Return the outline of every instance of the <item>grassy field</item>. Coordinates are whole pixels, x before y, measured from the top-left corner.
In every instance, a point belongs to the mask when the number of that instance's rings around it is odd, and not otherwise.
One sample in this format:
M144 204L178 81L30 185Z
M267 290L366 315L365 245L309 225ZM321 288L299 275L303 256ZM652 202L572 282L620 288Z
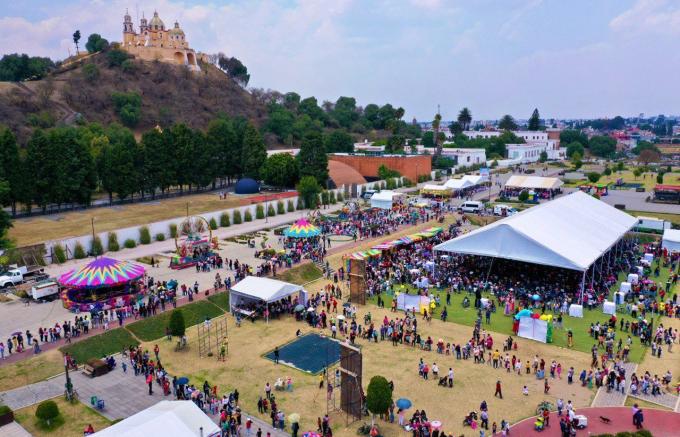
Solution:
M285 271L277 275L277 279L283 281L298 284L304 284L318 279L322 277L322 272L317 266L312 263L307 263L305 264L299 265Z
M229 292L219 292L208 297L208 300L219 307L226 312L230 311L229 302Z
M70 403L65 401L62 397L52 399L56 402L60 412L60 420L56 421L58 425L49 430L43 429L36 419L35 414L38 404L37 404L15 411L15 420L21 424L32 436L37 437L49 436L52 437L70 437L83 435L83 431L90 423L95 431L99 431L111 425L111 421L94 410L86 406L80 402Z
M139 204L99 208L76 212L70 212L62 214L15 220L9 232L9 237L14 240L17 246L23 246L38 243L43 241L84 235L91 232L91 219L95 218L95 231L101 232L159 221L186 215L188 202L190 215L230 208L241 205L246 198L234 195L220 201L218 193L211 194L200 194Z
M131 324L127 325L127 329L142 341L151 341L163 337L170 318L171 311L166 311L165 313L137 321ZM208 301L199 301L177 308L184 314L185 325L188 327L199 323L203 321L207 318L213 318L221 315L224 313L220 307Z
M638 407L644 409L657 409L665 411L674 411L669 408L660 405L655 403L650 402L630 396L627 396L623 406L628 406L633 407L636 403Z
M662 213L653 212L639 211L630 210L625 212L636 217L642 216L647 217L653 217L668 221L680 227L680 214Z
M0 367L0 391L5 391L44 380L60 373L64 371L63 359L61 353L57 350L52 349L37 356L8 365Z
M84 340L59 348L62 353L69 353L76 359L77 363L81 364L92 358L101 358L106 355L117 353L131 345L136 345L140 343L124 328L115 328L101 334L95 335Z

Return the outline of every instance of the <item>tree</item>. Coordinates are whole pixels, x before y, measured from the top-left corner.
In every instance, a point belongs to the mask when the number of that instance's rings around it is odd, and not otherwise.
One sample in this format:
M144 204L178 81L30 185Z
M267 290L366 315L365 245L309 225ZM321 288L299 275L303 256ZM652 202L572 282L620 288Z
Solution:
M260 134L255 126L250 123L248 123L244 134L241 152L242 162L242 167L243 175L252 178L258 178L260 174L260 170L267 157L266 146Z
M567 147L566 153L567 157L572 157L574 153L578 153L581 157L584 155L585 151L584 147L581 142L575 141L574 142L568 143L566 149Z
M228 74L228 76L244 87L247 86L250 78L247 68L241 61L234 57L227 57L220 53L217 66L221 69Z
M325 186L328 178L328 162L327 155L325 150L323 138L320 132L312 132L307 134L303 140L297 158L301 177L308 176L313 176L322 187Z
M221 117L210 122L206 133L207 141L216 154L215 158L216 164L221 171L221 174L227 177L227 179L233 178L241 173L241 145L238 140L235 127L233 121L224 117Z
M388 138L385 150L386 153L403 153L405 144L405 137L401 135L392 135Z
M89 53L93 53L101 51L109 47L109 42L105 39L101 37L101 35L95 33L90 35L89 35L88 39L86 43L86 48Z
M524 190L520 192L518 196L518 200L523 203L528 201L529 197L529 195L528 191Z
M507 114L500 119L498 126L499 129L504 130L512 131L517 130L518 126L515 120L511 115Z
M528 130L533 131L537 131L541 129L541 121L538 109L536 108L529 119L528 124Z
M49 428L54 420L57 419L60 414L59 408L56 403L52 400L47 400L40 403L37 408L35 414L39 421L45 424Z
M589 148L591 153L596 156L605 158L609 158L613 156L616 151L616 139L606 136L595 136L590 139L589 144Z
M15 137L11 130L0 125L0 181L5 181L8 186L8 192L0 197L0 202L4 205L10 204L12 208L12 214L16 214L16 203L20 200L22 191L24 191L29 182L23 178L22 169L24 163L20 158L18 145Z
M134 92L125 93L117 92L113 92L111 96L113 102L119 116L124 125L128 127L135 127L138 123L141 117L141 106L142 100L140 95Z
M305 207L312 209L316 208L318 205L318 194L322 191L322 187L318 183L316 178L310 175L302 177L296 187L299 197L304 203Z
M572 164L574 165L575 170L578 170L582 165L582 157L580 153L578 152L574 152L571 157Z
M657 152L652 149L643 149L640 153L637 160L647 166L650 162L659 162L661 157L660 153Z
M284 143L292 139L293 124L295 120L295 116L292 112L281 105L277 104L270 104L269 111L269 116L265 125L266 130L275 134L279 140L279 141Z
M356 99L352 97L348 97L340 96L336 102L331 112L332 116L339 125L347 129L351 128L354 122L358 120L359 116L356 106Z
M442 152L442 147L440 142L439 131L442 117L438 112L433 119L432 126L434 134L434 144L436 149L435 152L435 156L440 156Z
M428 131L423 134L422 138L422 142L423 146L427 148L430 148L434 147L434 134L432 131Z
M366 397L366 405L369 412L373 414L372 421L374 424L375 415L383 415L387 412L392 403L392 390L387 379L382 376L377 375L372 377L367 388Z
M449 129L453 136L454 135L461 134L464 130L464 129L460 122L456 121L454 121L449 125Z
M606 176L610 176L612 173L612 171L610 167L608 166L606 166L603 172L604 175Z
M634 178L635 180L640 176L642 175L642 170L640 168L636 167L633 171Z
M76 30L73 35L73 41L76 47L76 54L78 57L79 53L79 42L81 38L81 34L79 30Z
M184 315L180 309L174 309L170 316L168 327L170 331L171 335L180 337L184 335L186 329Z
M112 204L113 197L113 193L117 194L119 199L125 199L138 190L139 188L138 172L136 166L136 160L140 153L134 137L131 131L118 125L113 124L108 128L107 135L109 141L104 148L99 159L99 174L102 188L109 194L109 200Z
M383 164L379 166L378 173L377 175L379 180L386 180L391 178L395 178L400 176L400 173L394 170L390 169Z
M592 183L597 183L601 177L601 176L599 173L595 172L590 172L587 174L588 180Z
M459 113L457 119L458 122L461 126L463 131L468 130L470 126L472 119L471 111L466 107L464 107Z
M28 79L38 79L42 78L55 66L51 59L44 57L30 57L26 54L13 53L4 55L0 60L0 81L22 81Z
M548 155L546 151L544 150L540 152L539 162L544 163L548 160Z
M664 174L663 172L659 172L656 177L656 180L657 184L663 184Z
M262 167L260 175L263 180L268 184L273 186L290 188L294 187L299 179L299 171L297 162L293 156L287 153L277 153L268 157Z
M579 130L573 129L566 129L560 132L560 142L563 144L570 144L574 142L578 142L584 147L588 146L588 139L587 135Z
M291 111L296 112L300 103L301 98L300 95L294 92L289 92L284 95L283 100L283 104L285 108Z
M332 132L324 138L324 141L326 153L352 153L354 150L354 144L352 138L346 131L338 129Z
M637 146L630 150L632 152L637 155L639 155L642 151L647 150L651 150L655 152L660 153L660 151L656 145L650 142L646 141L640 141L635 145Z

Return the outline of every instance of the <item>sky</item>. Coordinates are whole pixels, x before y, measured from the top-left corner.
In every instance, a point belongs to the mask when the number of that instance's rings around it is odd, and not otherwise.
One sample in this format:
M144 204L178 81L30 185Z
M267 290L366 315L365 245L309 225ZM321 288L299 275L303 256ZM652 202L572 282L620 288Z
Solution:
M263 0L0 0L0 53L25 53L63 59L75 50L70 37L77 28L83 36L82 46L90 33L98 33L113 42L122 39L122 19L127 7L136 25L143 12L149 19L156 9L168 27L178 19L192 48L205 53L221 52L239 58L249 69L252 87L268 88L333 101L340 96L355 96L359 105L389 103L406 109L406 119L431 120L439 104L444 120L452 119L463 106L469 107L475 120L497 119L506 113L525 120L537 106L543 118L580 118L669 114L678 114L680 87L680 0L291 0L285 1Z

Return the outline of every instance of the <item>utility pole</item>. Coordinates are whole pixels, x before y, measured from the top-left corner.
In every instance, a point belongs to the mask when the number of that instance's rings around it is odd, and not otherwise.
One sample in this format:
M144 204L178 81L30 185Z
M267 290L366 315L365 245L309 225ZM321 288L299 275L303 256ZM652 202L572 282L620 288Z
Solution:
M96 250L95 241L96 240L94 223L95 219L93 216L91 219L92 240L92 248L93 254L95 258L96 259L98 255L98 251Z

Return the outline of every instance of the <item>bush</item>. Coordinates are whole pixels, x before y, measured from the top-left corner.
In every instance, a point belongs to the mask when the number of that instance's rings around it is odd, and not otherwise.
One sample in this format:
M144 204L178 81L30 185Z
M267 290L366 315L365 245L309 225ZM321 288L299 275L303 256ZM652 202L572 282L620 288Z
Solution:
M294 212L295 210L295 205L292 199L289 199L287 202L287 212Z
M524 202L528 201L529 197L529 195L528 191L525 190L519 193L518 199L520 202Z
M632 437L636 434L630 432L624 431L620 432L619 431L616 435L615 433L615 437Z
M67 260L66 253L63 246L61 244L57 244L52 247L53 254L53 261L55 261L60 264L65 262Z
M244 217L244 221L246 222L250 222L253 220L251 211L249 210L251 209L247 209L245 212ZM264 216L265 215L262 215L262 219Z
M95 236L91 243L91 254L95 256L98 256L103 254L103 248L101 240L99 236Z
M407 178L403 178L403 187L411 187L413 186L413 182L409 179Z
M297 201L297 210L303 210L305 209L304 202L301 198L298 198Z
M279 200L276 205L276 213L279 214L285 214L286 211L285 206L283 202Z
M120 250L120 246L118 242L117 235L115 232L109 232L108 237L108 251L115 252L119 250Z
M263 219L264 217L264 208L262 204L257 204L256 209L256 218L259 219ZM245 221L251 221L249 220L245 219L247 220Z
M177 233L177 224L173 223L169 225L169 229L170 237L172 238L176 238L178 234Z
M653 435L650 431L643 429L642 429L633 433L633 436L636 437L653 437Z
M50 425L52 421L58 417L60 413L57 405L53 400L48 400L40 403L36 409L35 416L43 423Z
M665 174L661 172L657 174L656 179L657 184L663 184L664 175Z
M0 405L0 416L7 414L12 412L12 409L9 407L5 405Z
M91 83L95 82L100 76L100 72L96 64L89 63L82 66L82 73L85 80Z
M139 240L140 244L144 244L144 245L152 243L151 242L151 237L149 229L147 226L143 226L139 228Z
M180 336L180 337L184 335L186 330L184 316L181 310L174 309L170 316L169 325L168 325L171 335L176 336Z
M222 213L220 216L220 226L223 227L229 227L230 225L230 219L228 214L226 213Z
M113 67L114 66L121 66L124 61L128 59L128 55L126 51L119 49L111 49L107 54L107 58L109 62L109 66Z
M329 203L331 204L335 204L337 203L336 196L334 191L330 191L329 196Z
M77 241L74 247L74 258L77 259L83 259L87 256L83 247L81 243Z
M163 233L157 233L155 236L155 240L160 242L165 240L165 234Z
M134 248L135 248L137 244L136 243L134 239L126 239L124 243L124 247L129 249Z
M396 183L394 178L389 178L386 183L386 187L388 190L392 190L396 188Z
M612 172L611 168L607 166L604 170L603 173L605 176L609 176L613 173Z
M242 222L242 218L240 210L235 210L233 213L233 223L236 224L241 224Z
M343 194L340 190L337 194L336 198L338 202L343 202L344 198Z
M592 183L597 183L599 180L601 176L599 173L595 172L590 172L587 174L588 180Z
M366 406L369 412L375 415L381 415L387 412L392 402L392 390L386 378L377 375L372 377L367 388L366 397Z
M216 230L218 227L217 222L214 217L209 220L209 226L211 230Z
M321 201L322 205L328 205L329 203L329 192L327 191L323 191L321 194Z

